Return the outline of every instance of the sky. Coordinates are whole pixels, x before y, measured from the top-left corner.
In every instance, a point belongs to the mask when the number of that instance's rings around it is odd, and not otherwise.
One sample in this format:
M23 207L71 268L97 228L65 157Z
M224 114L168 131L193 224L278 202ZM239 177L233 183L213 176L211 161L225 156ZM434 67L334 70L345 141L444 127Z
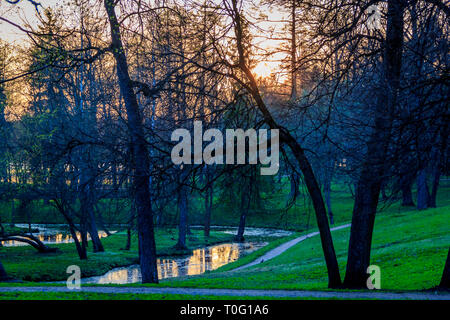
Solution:
M27 23L34 26L38 20L35 7L28 0L22 0L17 4L11 5L4 0L0 0L0 17L3 17L23 27ZM0 20L0 39L12 43L19 44L27 38L24 32L20 30L16 27L10 24ZM257 64L253 70L258 77L269 77L273 73L279 72L279 60L283 58L283 54L278 54ZM273 48L280 46L280 42L275 40L268 40L265 38L258 38L256 35L256 40L259 46L267 50ZM264 12L268 17L269 21L281 20L283 17L283 13L276 9L271 10L267 7L264 7ZM56 7L64 4L65 0L39 0L39 2L44 8L48 7ZM280 27L280 24L275 24L271 22L264 22L259 25L265 29L271 26ZM43 8L38 10L42 12Z
M0 16L5 18L23 27L26 21L32 25L38 21L36 15L36 10L34 6L29 2L25 0L22 0L17 4L12 5L3 0L0 0ZM13 26L3 21L0 21L0 39L10 42L16 42L23 41L26 37L24 33ZM51 6L55 6L59 3L60 4L64 1L53 0L39 0L40 4L45 8ZM42 7L38 10L42 11Z

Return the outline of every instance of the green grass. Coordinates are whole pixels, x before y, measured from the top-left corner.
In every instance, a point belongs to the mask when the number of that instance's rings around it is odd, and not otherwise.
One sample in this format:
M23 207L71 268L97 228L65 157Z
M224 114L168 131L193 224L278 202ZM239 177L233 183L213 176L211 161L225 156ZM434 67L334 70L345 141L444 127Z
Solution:
M137 240L133 236L132 246L130 251L120 250L125 246L126 240L126 233L119 233L102 239L105 248L105 252L94 253L88 251L88 260L81 261L78 257L74 243L53 245L51 246L59 248L59 252L45 254L39 253L33 248L28 246L16 247L4 247L0 248L0 259L9 275L14 278L29 281L54 281L67 279L66 268L70 265L76 265L80 266L83 278L103 274L113 268L138 263L138 255ZM156 229L157 247L158 256L171 256L188 253L178 251L173 247L176 243L177 235L176 230L172 229ZM209 238L205 239L202 230L192 230L192 235L187 236L187 245L191 249L232 240L232 235L212 231Z
M441 276L447 252L450 245L450 186L445 185L440 188L438 199L438 208L419 211L414 208L405 208L396 203L382 209L377 215L373 238L371 263L381 267L381 286L383 290L420 290L432 288L437 285ZM327 290L327 275L319 237L307 239L273 259L239 272L231 271L236 267L250 262L281 243L297 235L288 238L272 240L269 245L217 270L202 275L163 280L159 286L250 289L294 289ZM75 253L73 244L60 245L61 253L42 255L29 248L0 248L0 258L11 275L27 280L66 279L65 267L70 264L80 264L84 276L104 273L113 267L137 262L137 250L135 240L131 252L125 252L119 249L125 244L125 234L118 234L103 240L106 249L105 253L90 253L88 262L80 262ZM335 212L337 225L350 221L352 199L347 193L334 191L333 206ZM333 238L342 276L344 278L350 228L333 232ZM165 231L159 229L156 234L159 254L172 255L176 237L176 230ZM205 245L201 230L194 230L194 235L189 238L190 248ZM228 241L232 236L213 232L213 236L209 243Z
M450 188L446 186L441 189L438 202L442 207L421 211L411 208L402 208L396 203L377 215L373 238L371 263L378 265L381 269L381 288L387 290L420 290L432 288L438 284L441 276L450 243L450 199L448 195ZM250 289L294 289L327 290L327 275L319 236L305 240L279 256L273 259L239 272L225 271L231 267L220 269L227 272L214 272L194 277L165 280L161 282L164 286ZM350 228L333 232L333 239L339 262L342 278L345 273L345 269Z

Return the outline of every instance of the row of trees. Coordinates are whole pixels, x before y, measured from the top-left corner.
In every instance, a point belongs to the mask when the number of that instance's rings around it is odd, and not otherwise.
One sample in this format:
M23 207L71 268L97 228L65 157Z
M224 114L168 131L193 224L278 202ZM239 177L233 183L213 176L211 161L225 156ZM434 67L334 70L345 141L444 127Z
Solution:
M259 203L261 190L271 178L259 177L255 166L193 165L175 166L170 159L171 132L178 127L193 129L194 120L202 120L204 128L241 128L264 127L279 130L283 160L278 175L288 175L292 190L286 205L292 205L299 193L300 177L305 186L316 216L329 277L329 287L365 288L370 257L372 234L379 200L402 198L402 205L413 206L412 185L417 182L417 208L435 207L440 176L448 174L448 30L448 7L439 1L353 1L333 0L309 1L292 0L264 1L263 5L286 11L285 28L268 34L268 39L280 39L281 47L273 50L261 48L256 37L266 17L254 18L255 9L244 1L226 0L221 2L133 1L100 1L78 0L59 11L49 10L42 11L39 28L21 28L30 38L30 45L19 54L27 62L24 70L2 69L1 92L18 82L28 89L22 113L18 119L6 120L5 105L17 102L0 95L3 143L2 170L3 194L13 198L49 200L65 218L75 239L76 230L81 233L81 242L74 240L81 259L87 258L88 234L96 251L104 250L96 230L102 214L95 208L100 199L120 196L132 199L130 226L136 218L142 282L157 282L154 224L164 220L164 208L176 197L179 231L177 248L185 249L189 223L189 195L192 190L204 195L205 235L209 235L213 198L221 191L238 184L240 221L237 239L242 241L249 207ZM333 220L330 197L332 180L347 182L355 198L346 274L342 283L329 225ZM281 83L271 79L258 79L252 70L258 61L279 52L285 52L287 58L280 71L287 74L289 80ZM377 4L382 15L379 29L368 27L368 9ZM447 259L441 283L442 287L449 287L449 263Z

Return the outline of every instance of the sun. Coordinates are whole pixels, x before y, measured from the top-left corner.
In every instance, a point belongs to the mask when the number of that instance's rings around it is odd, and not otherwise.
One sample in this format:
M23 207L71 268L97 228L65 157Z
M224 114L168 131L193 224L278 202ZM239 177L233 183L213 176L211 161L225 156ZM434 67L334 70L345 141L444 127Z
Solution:
M263 62L259 62L252 70L256 77L259 78L266 78L270 77L272 73L273 73L275 68L270 64L272 63L265 61L261 61Z

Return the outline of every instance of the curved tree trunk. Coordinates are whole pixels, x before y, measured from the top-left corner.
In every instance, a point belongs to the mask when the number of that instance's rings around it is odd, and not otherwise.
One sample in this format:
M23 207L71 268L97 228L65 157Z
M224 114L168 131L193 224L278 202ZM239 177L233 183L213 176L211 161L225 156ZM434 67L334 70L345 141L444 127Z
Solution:
M272 129L278 129L280 133L280 142L288 145L291 151L298 162L300 169L303 173L306 186L312 201L320 234L322 246L328 271L328 287L335 288L341 285L340 273L329 226L327 214L321 191L308 158L306 156L303 149L294 137L288 131L277 124L262 98L256 81L252 73L247 64L245 56L246 56L243 41L243 29L241 23L241 18L236 0L232 0L232 5L237 47L239 56L239 67L245 75L248 80L249 84L247 88L252 96L267 125ZM241 84L246 85L242 81Z
M132 142L133 148L132 160L133 184L137 214L139 245L140 265L143 283L158 283L158 277L156 259L156 249L154 233L153 216L149 186L149 175L150 161L145 139L142 120L136 95L133 89L133 83L129 74L127 61L124 50L120 32L120 26L115 11L115 0L104 0L104 6L106 10L111 30L111 47L116 63L117 73L121 94L125 103L129 131Z

